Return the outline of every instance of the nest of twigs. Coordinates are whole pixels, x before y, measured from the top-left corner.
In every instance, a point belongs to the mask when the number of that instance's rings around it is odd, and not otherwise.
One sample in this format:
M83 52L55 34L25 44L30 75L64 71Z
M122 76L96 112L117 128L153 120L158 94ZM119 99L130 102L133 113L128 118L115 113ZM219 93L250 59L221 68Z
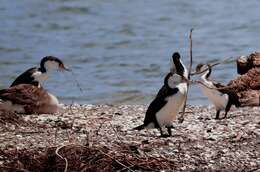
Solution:
M74 144L65 146L49 148L44 151L31 150L9 151L4 151L0 152L3 156L2 159L9 159L4 165L0 167L1 171L9 172L18 171L51 171L55 172L64 171L77 171L81 172L86 171L100 171L98 172L107 171L154 171L169 170L174 169L175 163L165 158L160 158L148 157L146 158L140 157L138 153L134 147L130 147L126 146L125 148L121 147L121 149L117 151L112 151L105 147L90 147L79 145L72 145Z

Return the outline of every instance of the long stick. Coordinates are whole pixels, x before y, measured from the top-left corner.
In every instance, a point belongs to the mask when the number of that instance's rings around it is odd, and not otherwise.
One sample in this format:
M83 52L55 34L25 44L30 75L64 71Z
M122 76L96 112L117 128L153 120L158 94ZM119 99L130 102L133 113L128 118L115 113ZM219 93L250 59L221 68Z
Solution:
M189 50L190 54L190 62L188 72L188 79L190 79L190 75L191 73L193 60L192 55L192 35L193 27L190 31L189 37L190 43L190 52ZM187 97L189 89L189 81L187 84L187 92L185 98L184 105L182 110L182 114L180 118L179 119L179 123L182 123L184 120L185 110L187 101Z
M188 72L188 79L190 79L190 75L191 73L193 60L192 53L192 35L193 27L190 31L189 40L190 38L190 62Z
M227 58L223 60L213 63L214 64L208 64L212 67L213 67L220 64L225 63L233 62L236 61L232 58L234 57L231 57ZM208 70L208 68L204 69L203 71L190 73L190 76L201 74Z

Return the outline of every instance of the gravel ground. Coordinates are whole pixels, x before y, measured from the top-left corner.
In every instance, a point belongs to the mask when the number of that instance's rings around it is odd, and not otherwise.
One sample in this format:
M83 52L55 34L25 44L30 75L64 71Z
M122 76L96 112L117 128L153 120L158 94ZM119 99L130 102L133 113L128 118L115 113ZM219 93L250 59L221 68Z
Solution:
M13 156L23 152L31 152L30 156L34 156L33 151L43 152L50 148L63 148L73 145L98 149L105 148L107 156L120 165L120 162L114 159L117 153L121 155L131 153L128 157L137 157L141 161L148 159L141 165L148 168L138 167L121 164L123 171L159 171L163 170L168 171L172 170L179 171L255 171L260 170L260 107L249 107L237 109L231 109L227 119L215 120L215 111L213 107L199 106L187 106L184 123L178 124L176 121L172 137L165 138L161 138L158 130L154 129L139 131L133 131L132 128L142 123L147 106L139 105L121 105L117 106L109 105L78 105L64 105L64 110L60 113L53 115L48 114L34 115L21 115L14 120L9 116L0 118L0 171L14 171L20 169L26 169L24 163L22 167L16 164L14 169L10 167L14 161ZM164 160L156 163L158 167L149 166L150 158ZM73 171L69 161L69 171ZM110 168L103 171L115 171ZM124 152L126 146L129 150ZM17 155L15 162L19 159Z

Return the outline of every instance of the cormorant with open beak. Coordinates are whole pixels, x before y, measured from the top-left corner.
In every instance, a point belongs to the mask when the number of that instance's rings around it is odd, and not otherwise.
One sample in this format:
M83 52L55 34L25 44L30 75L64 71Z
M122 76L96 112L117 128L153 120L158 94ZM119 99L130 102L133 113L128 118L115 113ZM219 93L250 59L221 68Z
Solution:
M160 130L161 136L171 136L172 134L171 130L173 121L175 120L181 107L183 107L185 101L185 97L187 93L187 78L183 75L186 75L187 71L186 67L183 64L180 59L180 55L177 52L172 55L173 63L173 70L169 73L167 75L164 80L164 84L155 98L151 103L147 109L143 124L133 129L140 130L147 128L157 128ZM168 135L163 134L162 127L167 127Z
M226 86L216 82L215 82L209 79L210 75L212 71L211 65L207 64L208 65L202 64L198 64L196 68L196 72L197 74L202 73L201 79L202 81L197 83L199 84L202 91L214 105L216 109L216 119L219 119L220 112L221 110L225 110L224 118L225 118L232 105L234 105L239 108L240 104L237 94L233 91L229 89L220 89Z
M34 67L27 70L16 78L10 87L15 86L21 84L34 84L38 83L38 87L40 87L41 82L47 79L48 78L47 73L48 70L62 70L60 71L69 70L64 65L62 61L59 58L51 56L47 56L43 58L40 63L40 67Z

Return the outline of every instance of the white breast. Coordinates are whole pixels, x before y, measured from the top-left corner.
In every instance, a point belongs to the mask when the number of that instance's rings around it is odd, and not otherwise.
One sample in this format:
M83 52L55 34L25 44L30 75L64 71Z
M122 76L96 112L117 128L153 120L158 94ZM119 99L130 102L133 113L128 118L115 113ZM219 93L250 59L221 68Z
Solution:
M161 128L162 127L167 125L171 125L174 120L176 120L176 117L178 113L183 105L184 104L185 96L187 93L187 84L185 83L181 83L177 85L178 90L179 89L178 93L168 97L166 105L158 112L156 114L156 118Z
M37 81L41 82L48 79L48 75L45 73L43 73L39 71L36 72L32 74L34 75L32 75L35 79Z
M171 88L175 88L179 83L180 85L181 80L182 82L182 77L181 76L177 74L173 74L168 80L168 84Z
M227 94L223 94L217 90L208 88L202 84L199 84L201 88L202 91L214 105L217 110L221 110L225 109L226 106L228 102L228 96ZM214 88L216 87L211 83L212 82L206 81L204 80L203 83L209 87Z
M48 94L50 98L50 102L49 103L50 105L54 105L58 106L59 105L59 101L58 100L55 96L50 93L48 93Z

